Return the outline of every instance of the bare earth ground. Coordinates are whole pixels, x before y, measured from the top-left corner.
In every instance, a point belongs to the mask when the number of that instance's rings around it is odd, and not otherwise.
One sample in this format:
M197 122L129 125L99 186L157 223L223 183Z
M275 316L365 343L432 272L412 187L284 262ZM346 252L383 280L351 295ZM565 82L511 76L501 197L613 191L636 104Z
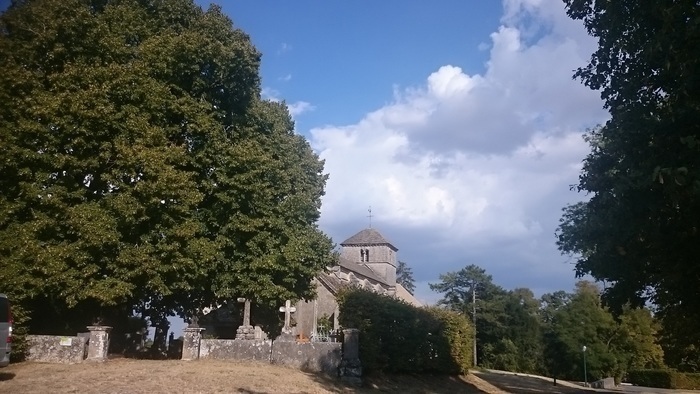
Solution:
M113 359L103 363L87 363L72 365L33 363L14 364L0 370L0 393L145 393L149 394L202 393L242 393L253 394L294 393L466 393L497 392L487 383L474 376L460 377L438 376L384 376L367 379L363 387L355 388L341 384L338 379L268 364L201 360L188 362L178 361L159 361L120 359Z

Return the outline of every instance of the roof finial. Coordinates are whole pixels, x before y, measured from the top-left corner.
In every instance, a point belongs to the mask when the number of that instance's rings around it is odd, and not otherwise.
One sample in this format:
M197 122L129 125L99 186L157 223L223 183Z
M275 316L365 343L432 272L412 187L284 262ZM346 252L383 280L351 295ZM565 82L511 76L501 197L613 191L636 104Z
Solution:
M372 209L370 205L368 211L369 213L367 217L369 218L369 228L372 228L372 219L373 215L372 214Z

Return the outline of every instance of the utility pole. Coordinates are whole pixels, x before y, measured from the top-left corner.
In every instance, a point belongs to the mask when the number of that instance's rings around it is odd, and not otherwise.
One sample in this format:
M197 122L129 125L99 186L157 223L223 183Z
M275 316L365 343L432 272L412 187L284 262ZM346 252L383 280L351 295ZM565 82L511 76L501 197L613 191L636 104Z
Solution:
M473 323L474 327L473 348L473 366L476 367L477 365L477 340L476 333L477 335L476 322L476 303L475 305L476 298L476 294L475 289L476 285L475 281L472 281L472 305Z

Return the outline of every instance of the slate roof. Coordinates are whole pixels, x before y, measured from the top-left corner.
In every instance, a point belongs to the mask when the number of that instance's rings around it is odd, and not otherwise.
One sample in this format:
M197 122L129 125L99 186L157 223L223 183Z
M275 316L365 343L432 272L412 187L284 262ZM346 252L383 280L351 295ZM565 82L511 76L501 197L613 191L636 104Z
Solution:
M375 229L371 228L366 228L342 242L340 246L367 245L387 245L395 251L399 250L394 246Z
M386 281L367 266L363 264L354 262L341 257L338 262L338 265L347 270L355 273L380 283L387 285L389 285Z
M324 283L331 293L337 294L340 289L347 285L341 280L334 275L330 273L324 272L320 274L319 273L318 278L320 282Z

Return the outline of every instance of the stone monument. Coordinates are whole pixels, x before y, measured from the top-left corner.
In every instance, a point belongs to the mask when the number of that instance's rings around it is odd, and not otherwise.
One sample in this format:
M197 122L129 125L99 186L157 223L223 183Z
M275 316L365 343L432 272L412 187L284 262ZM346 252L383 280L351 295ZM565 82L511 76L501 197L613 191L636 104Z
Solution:
M285 320L283 328L280 337L276 340L287 341L295 341L295 336L291 324L291 313L295 312L296 308L293 306L291 306L291 301L286 299L285 305L279 308L280 312L285 314Z
M244 310L243 323L236 331L236 340L252 340L256 339L256 334L255 329L250 323L250 300L245 298L239 298L236 300L240 303L244 303Z

